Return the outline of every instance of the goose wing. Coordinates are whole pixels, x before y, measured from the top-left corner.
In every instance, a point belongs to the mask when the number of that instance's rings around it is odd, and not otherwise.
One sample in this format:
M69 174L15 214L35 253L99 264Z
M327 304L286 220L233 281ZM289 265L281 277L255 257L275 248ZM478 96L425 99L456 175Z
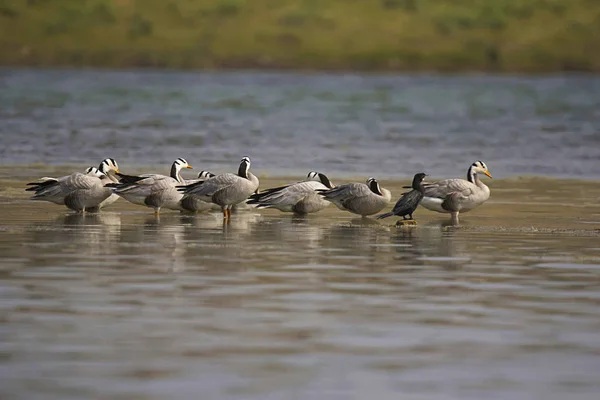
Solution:
M141 197L146 197L166 189L173 188L180 182L168 176L154 174L142 178L132 183L124 183L116 185L115 193L120 194L129 194Z
M366 184L360 183L349 183L327 190L318 190L317 192L322 195L325 199L330 201L340 208L348 210L356 210L366 203L369 203L369 200L373 199L374 194Z
M349 183L327 190L317 190L327 199L336 200L340 202L344 202L353 199L369 196L373 193L368 186L362 183Z
M28 191L34 191L36 194L29 199L36 200L45 200L53 202L57 204L64 204L64 198L68 193L67 189L60 183L68 180L71 176L64 176L57 179L55 178L44 177L38 182L33 182L26 184L30 187L25 190Z
M66 177L68 179L59 179L58 181L64 191L69 192L80 189L91 189L96 186L102 183L101 179L96 176L83 174L79 172L73 174Z
M314 193L318 190L326 190L328 188L320 182L314 181L301 181L289 185L268 189L259 193L253 194L247 204L256 204L260 207L264 207L288 205L294 205L307 196Z
M217 192L235 185L237 183L242 179L244 179L233 173L227 173L225 174L217 175L206 180L194 183L190 185L183 185L178 187L179 190L186 194L192 194L198 196L202 196L211 197Z
M120 183L135 183L150 177L158 176L162 176L164 175L156 174L149 174L133 175L129 175L118 173L117 174Z
M467 197L472 195L476 186L468 181L461 179L449 179L430 184L423 184L424 192L425 197L431 197L441 199L445 199L447 196L452 195L462 197Z
M449 179L432 184L424 185L424 196L434 198L441 200L441 208L448 211L454 211L460 208L460 203L474 195L477 188L477 186L468 181L461 179Z

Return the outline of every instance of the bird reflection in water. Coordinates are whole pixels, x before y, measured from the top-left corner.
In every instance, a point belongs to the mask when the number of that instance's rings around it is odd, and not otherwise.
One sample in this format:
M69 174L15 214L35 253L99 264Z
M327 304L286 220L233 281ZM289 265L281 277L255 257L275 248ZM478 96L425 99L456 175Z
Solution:
M441 265L453 268L464 265L469 259L468 240L462 240L460 235L456 235L457 231L453 230L448 230L442 225L435 223L421 226L417 229L410 226L396 228L395 233L391 235L390 240L397 245L394 259L403 264L416 265L426 265L431 264L431 259L439 259Z
M62 215L48 222L31 225L26 233L30 238L24 242L35 246L33 250L29 248L23 248L31 256L33 261L45 265L47 260L37 260L38 249L43 246L47 259L49 253L58 255L65 254L79 255L84 259L90 256L112 255L118 252L117 246L121 236L121 217L119 213L104 213L100 214L68 214Z
M64 239L76 244L87 251L96 254L111 248L119 241L121 233L121 215L118 213L99 213L87 214L69 214L61 215L53 221L52 226L59 229L65 233ZM48 231L53 237L62 236L56 231Z

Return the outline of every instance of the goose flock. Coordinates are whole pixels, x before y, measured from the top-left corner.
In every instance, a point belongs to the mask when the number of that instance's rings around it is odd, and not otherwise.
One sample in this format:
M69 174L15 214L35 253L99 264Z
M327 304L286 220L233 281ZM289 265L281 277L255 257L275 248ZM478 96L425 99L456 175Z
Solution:
M251 161L249 157L242 157L236 173L214 174L208 171L201 171L196 179L186 180L181 175L181 170L193 168L184 158L178 158L173 162L169 176L158 174L126 175L121 173L116 161L112 158L103 159L98 168L89 166L83 173L78 172L58 178L44 177L35 182L29 183L26 190L35 192L31 199L51 202L81 213L96 212L122 198L134 204L151 208L157 216L162 209L177 210L183 212L202 212L221 209L225 220L231 219L231 210L244 204L258 208L272 208L297 214L306 214L318 212L333 204L341 210L366 217L378 214L387 207L392 198L391 192L381 186L377 180L371 177L364 183L347 183L335 187L324 173L311 171L305 180L274 188L259 191L259 179L250 171ZM412 189L402 194L391 211L378 215L377 220L395 215L402 218L399 223L414 224L413 214L419 205L436 212L450 214L453 225L459 225L459 213L468 212L487 201L491 190L479 179L478 173L492 178L485 163L478 160L469 165L466 179L448 179L430 183L425 182L426 173L416 173L411 185L402 188Z

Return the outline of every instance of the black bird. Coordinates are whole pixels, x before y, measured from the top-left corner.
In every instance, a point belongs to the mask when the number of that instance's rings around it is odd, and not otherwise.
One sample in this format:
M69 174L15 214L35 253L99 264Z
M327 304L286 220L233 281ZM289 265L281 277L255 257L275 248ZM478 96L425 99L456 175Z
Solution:
M392 211L387 213L381 214L376 219L381 219L389 217L393 215L400 216L405 220L412 220L413 218L412 214L418 206L424 195L424 191L422 183L427 174L423 173L416 173L414 176L411 186L413 190L402 194L400 198L396 203Z

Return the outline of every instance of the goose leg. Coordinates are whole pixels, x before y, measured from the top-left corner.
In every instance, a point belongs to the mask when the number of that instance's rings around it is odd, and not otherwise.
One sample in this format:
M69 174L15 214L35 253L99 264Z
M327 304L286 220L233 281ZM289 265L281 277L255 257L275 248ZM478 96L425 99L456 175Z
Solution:
M158 208L154 208L155 214L154 212L155 216L159 216L160 214L160 207L156 207Z
M228 218L228 215L226 206L223 206L222 209L223 214L223 218L226 219Z
M458 219L459 212L457 211L455 211L451 213L451 221L453 225L458 226L459 224L459 217Z

